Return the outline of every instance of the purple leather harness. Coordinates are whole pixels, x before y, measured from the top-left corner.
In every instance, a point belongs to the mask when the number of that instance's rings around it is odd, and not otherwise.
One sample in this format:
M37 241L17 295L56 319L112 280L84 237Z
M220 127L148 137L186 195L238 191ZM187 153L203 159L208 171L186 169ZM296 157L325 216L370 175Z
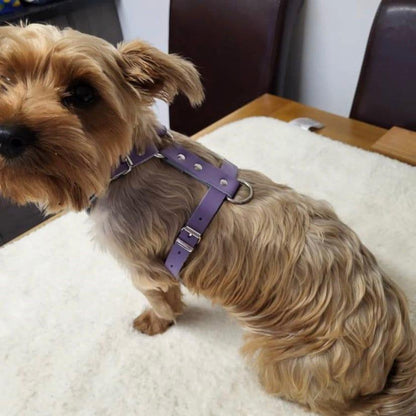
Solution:
M155 157L159 158L176 168L200 181L208 186L208 190L191 216L180 231L165 261L165 266L178 280L180 271L188 258L200 241L204 232L221 206L225 199L232 203L242 204L248 202L253 197L253 191L250 184L237 178L238 168L230 162L224 159L221 168L215 167L177 144L174 143L159 151L154 145L149 146L143 154L139 155L134 148L113 172L111 181L129 173L135 167ZM245 185L249 191L249 195L240 201L233 198L241 185ZM158 134L162 137L170 134L164 126Z

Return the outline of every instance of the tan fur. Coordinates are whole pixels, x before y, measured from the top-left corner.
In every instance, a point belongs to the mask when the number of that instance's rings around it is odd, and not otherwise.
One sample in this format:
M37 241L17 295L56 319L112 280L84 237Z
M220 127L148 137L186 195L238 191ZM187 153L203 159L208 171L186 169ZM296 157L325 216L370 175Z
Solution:
M225 203L209 227L202 241L181 272L182 281L191 292L203 295L227 309L247 331L243 352L254 366L266 390L325 415L355 415L414 416L416 412L416 337L410 326L406 300L403 294L379 267L376 260L351 229L341 222L329 206L273 182L258 172L241 170L238 175L253 185L255 196L250 203L240 206ZM117 49L102 40L70 30L60 31L50 26L30 25L26 27L0 27L0 74L11 79L0 78L0 123L23 123L38 132L39 142L18 160L6 161L0 155L0 189L3 194L19 203L34 202L49 212L65 209L81 210L87 208L90 194L99 196L90 213L97 239L130 271L134 285L144 293L152 307L134 320L134 327L150 335L164 332L183 311L180 286L164 266L164 260L177 234L205 192L205 186L156 158L136 168L128 175L109 184L112 167L135 146L141 151L152 141L159 147L168 146L170 139L160 139L156 133L158 124L150 108L155 96L170 101L181 91L196 105L202 101L203 93L197 72L190 63L177 56L167 55L139 41L124 44ZM88 80L100 94L99 102L89 109L71 111L61 104L69 83L79 78ZM220 158L201 145L175 133L174 140L213 164L220 165Z

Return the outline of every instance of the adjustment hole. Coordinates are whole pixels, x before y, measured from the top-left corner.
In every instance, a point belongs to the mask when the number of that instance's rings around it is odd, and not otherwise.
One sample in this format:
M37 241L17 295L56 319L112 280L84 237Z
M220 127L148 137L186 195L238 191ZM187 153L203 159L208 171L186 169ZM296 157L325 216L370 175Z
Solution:
M199 217L199 221L202 221L203 218L201 217Z
M177 254L180 255L181 253L181 251L178 251Z
M173 268L173 265L170 265L170 268Z

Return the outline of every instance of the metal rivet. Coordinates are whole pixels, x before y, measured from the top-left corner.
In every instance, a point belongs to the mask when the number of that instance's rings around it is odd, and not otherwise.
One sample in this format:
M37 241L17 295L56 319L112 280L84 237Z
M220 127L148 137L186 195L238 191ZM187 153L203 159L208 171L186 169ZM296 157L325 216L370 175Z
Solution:
M182 161L186 159L185 155L180 153L180 154L177 155L177 159Z
M194 170L199 171L201 171L203 168L201 164L197 163L195 163L194 166Z
M228 185L228 181L225 179L221 179L220 181L220 185L222 186L226 186Z

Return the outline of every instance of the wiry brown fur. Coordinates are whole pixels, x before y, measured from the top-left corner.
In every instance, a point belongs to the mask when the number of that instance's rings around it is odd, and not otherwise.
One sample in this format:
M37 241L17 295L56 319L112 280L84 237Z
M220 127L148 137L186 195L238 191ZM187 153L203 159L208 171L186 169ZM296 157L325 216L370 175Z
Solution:
M182 282L193 292L201 294L224 306L248 331L243 351L254 365L266 390L326 415L349 415L414 416L416 412L416 341L410 325L405 297L379 267L374 257L326 203L314 200L273 182L258 172L242 170L238 174L254 186L255 198L243 206L224 204L181 273ZM205 186L156 158L134 169L132 173L109 184L111 170L134 145L141 151L150 141L161 147L168 145L170 139L160 139L156 133L157 123L150 107L156 96L170 102L180 90L196 105L202 101L203 93L197 72L190 63L177 56L167 55L141 42L131 42L116 48L99 39L70 30L60 31L50 26L30 25L26 27L0 28L0 74L10 78L10 82L0 81L0 123L23 123L37 132L40 141L17 160L8 161L0 157L0 188L3 194L19 203L34 202L51 212L61 209L85 209L91 194L99 196L91 212L98 240L130 270L133 282L147 297L152 307L133 321L135 328L151 335L165 331L183 311L180 287L164 266L164 260L178 232L205 192ZM88 80L100 94L100 101L91 108L77 111L64 108L62 99L69 84L79 78ZM209 150L176 133L174 140L218 166L222 161Z

